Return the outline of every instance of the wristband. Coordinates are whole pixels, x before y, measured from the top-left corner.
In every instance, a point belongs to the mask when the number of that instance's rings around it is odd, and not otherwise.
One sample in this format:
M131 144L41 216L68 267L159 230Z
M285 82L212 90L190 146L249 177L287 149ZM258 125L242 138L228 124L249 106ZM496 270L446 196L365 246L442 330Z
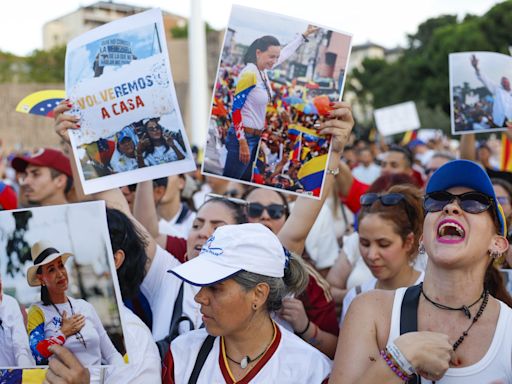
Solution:
M400 350L394 343L392 340L386 347L386 348L388 352L398 364L407 375L412 375L416 373L415 369L405 356L403 354Z
M302 332L295 331L294 333L298 336L300 337L301 336L305 334L308 330L310 326L310 321L308 318L308 322L305 328Z
M387 350L388 349L385 349L380 351L381 356L389 367L402 381L406 382L410 379L410 375L407 374L401 367L393 358Z

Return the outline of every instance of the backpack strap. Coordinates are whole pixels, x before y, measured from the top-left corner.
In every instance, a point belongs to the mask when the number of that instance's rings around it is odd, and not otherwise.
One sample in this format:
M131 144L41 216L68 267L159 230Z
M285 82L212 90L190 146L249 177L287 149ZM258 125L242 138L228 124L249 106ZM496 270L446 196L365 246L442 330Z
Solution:
M419 300L421 292L421 285L416 285L407 288L402 301L400 317L400 335L411 332L416 332L418 329L418 308ZM421 384L421 377L418 375L413 375L407 384Z
M188 384L196 384L200 373L209 354L213 346L215 340L215 336L208 335L202 344L197 356L196 361L189 379Z
M190 209L186 203L181 203L181 209L182 207L180 214L177 219L176 222L176 224L180 224L188 217L191 212Z
M166 354L169 349L170 343L178 334L178 326L181 320L182 316L184 282L182 282L177 296L175 302L169 328L169 332L167 336L160 340L156 342L162 362Z

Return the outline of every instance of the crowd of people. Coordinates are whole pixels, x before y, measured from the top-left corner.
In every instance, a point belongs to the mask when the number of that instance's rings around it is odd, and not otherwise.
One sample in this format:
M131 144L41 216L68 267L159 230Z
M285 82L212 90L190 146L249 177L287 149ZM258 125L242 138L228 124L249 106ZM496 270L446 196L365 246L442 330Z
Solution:
M30 285L41 286L41 301L27 312L4 292L0 301L1 366L31 367L36 362L49 364L41 375L47 383L125 382L200 383L214 382L375 383L423 382L450 383L512 383L512 338L507 330L512 320L512 301L499 270L507 270L512 262L508 249L509 225L512 218L512 188L504 173L492 169L472 134L464 136L456 159L448 141L438 137L427 142L417 139L403 146L354 139L350 105L338 101L318 128L319 135L331 135L332 150L321 200L282 194L264 187L256 188L197 172L172 176L98 193L87 198L106 200L110 241L123 301L121 312L125 330L126 364L100 369L90 355L104 363L122 360L96 326L88 304L66 296L65 263L68 255L43 244L33 243L33 265L26 276ZM55 205L82 201L79 178L74 174L68 157L61 150L48 148L32 153L5 157L0 203L4 209ZM55 132L67 143L69 129L80 129L64 101L55 110ZM18 370L1 370L2 378L22 377ZM282 137L273 130L268 139ZM59 320L48 325L46 317Z

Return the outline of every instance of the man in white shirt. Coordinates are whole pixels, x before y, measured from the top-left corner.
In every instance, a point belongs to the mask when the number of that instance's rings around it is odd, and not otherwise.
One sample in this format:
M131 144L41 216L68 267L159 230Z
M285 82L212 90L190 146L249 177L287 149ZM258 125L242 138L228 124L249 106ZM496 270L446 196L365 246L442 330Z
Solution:
M492 94L494 99L492 116L494 125L497 127L505 127L505 121L512 121L512 91L510 81L506 76L501 77L500 86L481 73L478 67L478 60L475 55L472 55L471 60L471 65L474 67L477 77Z
M378 165L374 163L373 155L369 147L364 147L360 149L357 149L356 153L358 164L352 171L353 175L360 181L366 184L370 185L379 177L381 173L381 169Z

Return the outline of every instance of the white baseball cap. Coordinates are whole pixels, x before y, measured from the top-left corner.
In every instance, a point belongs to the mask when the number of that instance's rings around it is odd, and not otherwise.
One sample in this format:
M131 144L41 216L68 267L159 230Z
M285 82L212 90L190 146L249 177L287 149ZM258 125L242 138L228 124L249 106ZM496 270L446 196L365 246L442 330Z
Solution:
M241 271L246 271L272 277L283 277L287 258L285 250L277 237L270 229L259 223L247 223L249 224L225 225L216 229L212 236L206 241L197 257L168 271L183 280L193 285L200 286L212 285L227 279Z

